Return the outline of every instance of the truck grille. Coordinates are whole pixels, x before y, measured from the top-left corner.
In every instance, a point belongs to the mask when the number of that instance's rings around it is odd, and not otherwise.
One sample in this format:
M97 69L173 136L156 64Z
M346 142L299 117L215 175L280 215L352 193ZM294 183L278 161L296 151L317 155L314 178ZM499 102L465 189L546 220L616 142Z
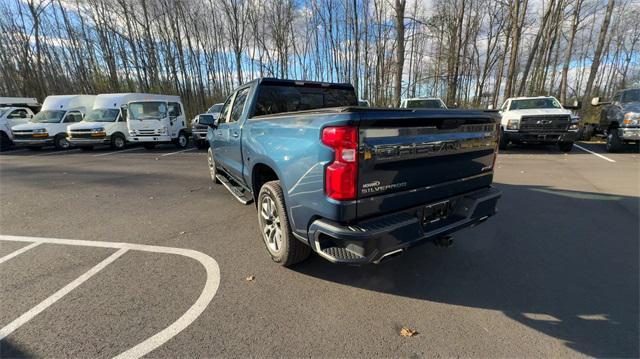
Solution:
M521 118L520 129L521 132L558 132L567 131L570 123L570 115L563 115L561 116L524 116Z
M91 133L89 132L71 132L70 135L71 138L76 139L85 139L92 138Z
M150 136L157 135L156 130L150 129L141 129L136 131L136 135L143 136Z
M13 133L14 139L21 140L33 139L33 137L31 133L27 134L28 133Z

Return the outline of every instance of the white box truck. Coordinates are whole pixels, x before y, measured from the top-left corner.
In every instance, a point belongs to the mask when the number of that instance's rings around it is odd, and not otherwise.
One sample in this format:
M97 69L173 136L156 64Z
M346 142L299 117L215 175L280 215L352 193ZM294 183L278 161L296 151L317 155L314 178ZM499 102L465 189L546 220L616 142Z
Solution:
M13 136L11 130L12 127L17 125L26 123L39 111L41 106L35 98L5 97L0 97L0 151L4 151L13 146Z
M48 96L44 101L40 112L33 117L28 123L11 127L15 143L19 145L24 145L31 149L38 149L45 146L53 145L57 149L67 149L71 145L67 138L67 127L68 125L82 121L84 114L93 108L94 101L96 97L95 95L60 95L56 96Z
M69 125L67 129L68 139L71 144L85 150L91 150L97 145L109 145L112 149L117 150L125 148L127 143L131 142L127 125L126 105L131 102L146 100L156 95L137 93L116 93L114 94L100 94L96 96L92 110L87 113L82 122Z
M145 98L128 102L127 107L127 126L129 131L130 141L133 143L141 143L147 149L154 148L156 144L163 143L173 143L179 148L186 148L188 144L189 135L186 122L186 118L183 106L179 96L153 95L147 95Z

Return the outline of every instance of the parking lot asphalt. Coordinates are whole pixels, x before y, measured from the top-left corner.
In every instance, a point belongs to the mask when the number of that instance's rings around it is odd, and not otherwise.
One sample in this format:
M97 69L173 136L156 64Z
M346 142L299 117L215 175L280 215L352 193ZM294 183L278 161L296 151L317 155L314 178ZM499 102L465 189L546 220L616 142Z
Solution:
M515 147L499 154L494 184L503 191L498 214L482 225L456 234L454 246L445 249L429 245L418 247L387 263L358 267L334 265L316 256L289 270L270 261L258 231L255 207L241 205L224 188L210 182L204 150L179 151L170 146L149 150L134 147L123 151L32 151L20 149L0 154L0 236L0 285L0 357L112 357L126 352L135 357L147 350L149 357L302 357L362 357L433 356L514 357L566 356L639 357L639 247L640 155L636 151L608 154L601 143L582 143L567 155L552 147ZM159 345L132 353L150 338L162 339ZM403 326L418 331L410 338L398 335ZM180 255L185 248L192 256Z

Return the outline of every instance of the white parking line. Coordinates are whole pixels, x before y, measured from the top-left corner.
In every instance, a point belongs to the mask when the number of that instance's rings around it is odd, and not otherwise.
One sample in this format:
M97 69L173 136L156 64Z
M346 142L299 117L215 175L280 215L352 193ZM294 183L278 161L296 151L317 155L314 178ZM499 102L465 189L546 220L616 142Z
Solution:
M0 264L13 258L37 246L41 244L39 243L32 243L13 252L1 258L0 259Z
M37 156L45 156L55 154L66 154L74 152L80 151L80 149L68 149L70 150L65 150L61 151L55 150L51 152L40 154L35 155Z
M127 252L127 249L121 249L116 252L67 285L26 312L0 330L0 340L4 339L7 336L24 324L56 302L77 287L114 261L122 255Z
M583 147L576 144L574 144L574 146L584 151L594 155L607 161L614 163L617 162L614 160L597 153Z
M220 271L217 262L209 256L201 252L188 249L127 243L95 241L62 239L0 235L0 240L37 243L45 243L120 249L118 251L65 287L52 296L53 297L69 287L69 291L75 288L128 250L181 255L195 260L204 266L206 273L206 280L203 290L196 301L180 318L164 329L130 349L120 354L115 358L140 358L165 343L190 325L206 308L217 292L220 282ZM0 333L4 334L0 339L7 335L16 328L9 327L13 322L6 327L1 329ZM20 319L28 313L37 314L46 308L36 311L43 302L17 319ZM88 277L77 283L75 283L88 274ZM5 328L10 331L5 335ZM68 291L62 293L62 297ZM95 270L94 274L90 272ZM23 323L15 323L22 325Z
M161 157L170 156L176 154L185 152L194 150L196 148L189 148L191 149L186 149L179 151L163 154L162 153Z
M102 153L92 155L95 157L106 156L114 154L116 154L133 151L140 149L139 148L134 148L136 147L128 149L114 151L110 152Z

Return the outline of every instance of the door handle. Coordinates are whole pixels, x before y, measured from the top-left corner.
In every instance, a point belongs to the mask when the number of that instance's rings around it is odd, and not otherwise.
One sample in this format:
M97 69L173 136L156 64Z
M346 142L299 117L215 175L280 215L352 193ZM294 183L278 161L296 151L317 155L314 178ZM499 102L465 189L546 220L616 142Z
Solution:
M239 137L239 133L238 132L234 132L233 131L232 136L235 138Z

